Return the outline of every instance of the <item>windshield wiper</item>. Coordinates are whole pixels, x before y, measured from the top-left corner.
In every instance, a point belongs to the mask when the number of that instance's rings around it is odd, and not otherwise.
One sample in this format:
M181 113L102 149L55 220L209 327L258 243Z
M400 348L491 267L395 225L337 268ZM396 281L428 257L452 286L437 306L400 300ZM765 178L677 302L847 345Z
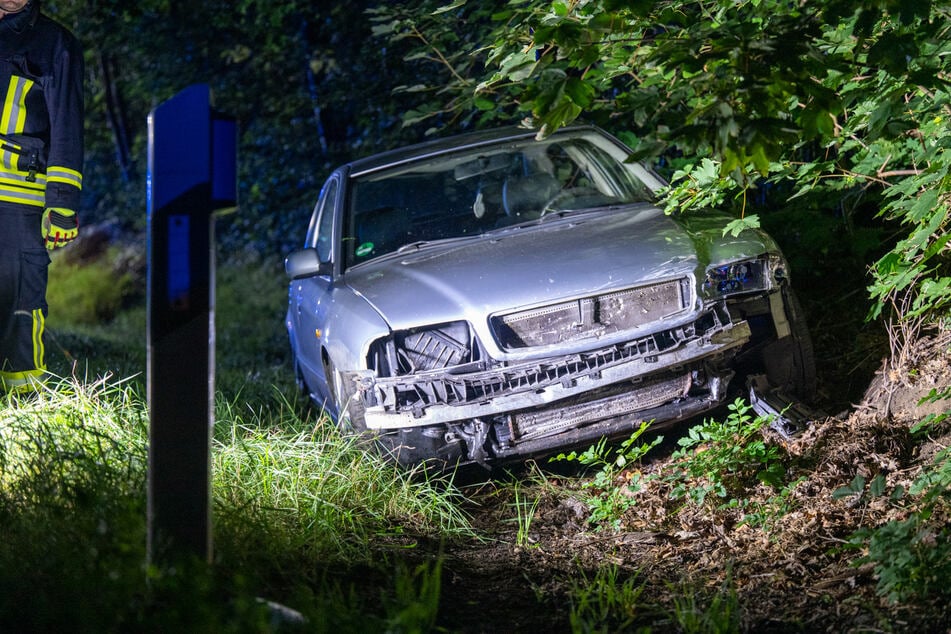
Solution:
M429 240L419 240L417 241L411 242L400 246L396 251L396 253L404 253L414 249L418 250L420 248L433 242Z
M401 245L395 252L399 254L414 250L420 250L421 248L433 245L442 245L456 242L467 241L480 236L478 234L457 236L432 240L418 240Z
M575 208L567 208L547 211L543 216L538 219L543 221L552 218L561 218L571 215L581 215L588 212L597 213L595 212L612 211L624 208L631 208L643 206L650 203L640 201L635 202L614 202Z

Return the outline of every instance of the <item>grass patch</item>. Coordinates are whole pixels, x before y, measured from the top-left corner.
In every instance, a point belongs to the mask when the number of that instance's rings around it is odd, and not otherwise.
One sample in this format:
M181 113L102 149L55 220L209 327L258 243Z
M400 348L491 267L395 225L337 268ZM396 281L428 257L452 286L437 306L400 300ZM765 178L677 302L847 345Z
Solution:
M252 403L265 403L271 400L275 388L287 395L295 392L285 320L288 283L281 261L248 256L219 267L217 272L215 317L216 335L216 385L225 398Z
M636 620L643 617L649 602L641 600L645 588L638 580L637 575L626 576L621 574L617 566L607 566L598 569L591 578L582 572L580 580L573 582L570 593L570 624L572 633L637 631L649 632L650 628L642 627L634 631Z
M50 268L50 280L47 294L50 312L47 328L47 363L51 372L59 376L75 376L84 381L107 375L131 378L144 387L146 379L147 309L144 299L127 306L132 289L144 288L145 280L132 280L128 274L116 274L107 256L83 266L58 258ZM275 389L291 396L295 391L284 319L287 302L287 281L279 261L252 255L234 256L217 268L215 296L215 369L216 389L224 398L255 403L267 402Z
M144 405L128 384L100 382L86 385L65 382L28 400L7 399L0 409L0 522L4 537L0 542L0 631L90 631L117 625L115 618L128 618L142 603L144 587L145 487L147 420Z
M340 561L352 564L368 564L375 555L374 545L387 537L440 537L470 533L467 520L456 505L456 492L446 481L427 481L421 473L404 471L372 452L363 451L354 437L341 435L327 419L302 416L290 404L278 399L274 410L241 412L236 404L219 404L214 446L214 492L218 530L229 536L223 541L241 548L225 556L253 568L264 566L290 571L293 577L307 576L315 564ZM275 566L284 556L292 559ZM310 561L300 561L303 552Z
M419 479L365 453L321 419L303 415L279 397L252 413L230 402L219 403L213 452L215 566L192 562L162 570L145 570L148 421L146 406L135 383L104 379L93 382L62 380L30 398L6 397L0 406L0 520L5 538L0 542L0 631L167 631L171 628L198 631L264 631L276 612L259 598L274 597L289 603L308 620L308 632L336 629L379 631L394 623L412 629L434 620L440 570L438 561L402 568L386 558L387 536L400 536L399 548L411 548L415 539L471 534L466 518L458 510L452 485ZM358 589L348 580L362 575L378 583Z

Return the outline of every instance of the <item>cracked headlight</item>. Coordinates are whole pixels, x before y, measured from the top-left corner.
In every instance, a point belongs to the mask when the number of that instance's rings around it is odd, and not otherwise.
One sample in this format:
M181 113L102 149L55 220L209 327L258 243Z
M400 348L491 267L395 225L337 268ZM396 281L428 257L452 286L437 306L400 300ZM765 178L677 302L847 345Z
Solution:
M427 326L396 332L371 344L368 356L368 367L377 371L380 376L403 376L425 371L445 369L470 363L478 357L477 348L468 324L462 321L438 325Z
M770 255L708 267L702 286L702 292L705 297L710 298L721 297L745 293L769 290L787 281L787 267L783 258L777 255Z

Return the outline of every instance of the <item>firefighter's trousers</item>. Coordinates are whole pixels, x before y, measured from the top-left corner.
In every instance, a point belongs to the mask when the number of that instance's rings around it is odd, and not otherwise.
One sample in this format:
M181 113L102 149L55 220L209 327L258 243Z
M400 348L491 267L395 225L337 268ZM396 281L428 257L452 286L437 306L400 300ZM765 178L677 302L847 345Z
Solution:
M15 392L33 390L46 376L44 341L45 320L48 311L46 292L50 259L42 238L41 228L42 208L0 202L0 391Z

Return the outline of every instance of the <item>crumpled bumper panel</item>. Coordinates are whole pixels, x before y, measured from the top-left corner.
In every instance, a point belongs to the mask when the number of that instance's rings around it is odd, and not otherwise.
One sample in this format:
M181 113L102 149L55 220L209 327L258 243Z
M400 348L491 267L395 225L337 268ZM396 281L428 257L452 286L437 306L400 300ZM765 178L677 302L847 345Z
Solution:
M419 373L411 376L387 378L366 377L360 383L366 405L366 423L369 428L388 429L411 427L483 417L543 405L633 378L649 376L669 368L732 353L750 339L750 330L746 322L730 323L722 319L718 311L710 310L690 324L653 334L625 343L589 352L486 370L454 374L452 369Z

